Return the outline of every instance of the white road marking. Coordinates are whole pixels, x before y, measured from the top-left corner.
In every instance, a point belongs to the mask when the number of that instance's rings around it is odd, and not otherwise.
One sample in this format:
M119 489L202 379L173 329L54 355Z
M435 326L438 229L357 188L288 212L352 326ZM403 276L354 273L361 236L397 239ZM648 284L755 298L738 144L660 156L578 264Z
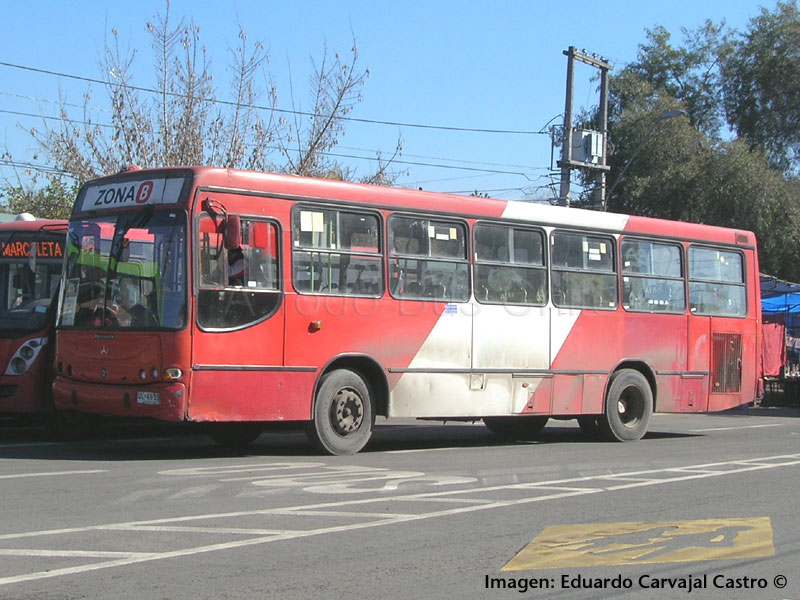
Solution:
M328 466L322 462L291 462L289 463L261 463L242 465L221 466L209 467L194 467L179 469L171 469L158 472L160 475L179 476L202 476L225 475L229 474L278 471L319 468ZM259 479L266 479L270 477L283 477L284 475L279 474L271 476L258 476ZM221 481L233 481L237 479L224 479ZM252 475L243 478L250 479ZM368 467L362 467L365 469L371 469ZM357 467L346 467L352 469Z
M157 553L139 552L88 551L72 550L49 550L27 549L0 549L0 556L16 556L39 557L98 558L136 558L157 556Z
M448 476L433 476L417 471L397 471L385 468L353 465L341 466L329 466L322 463L287 463L256 464L232 467L216 467L161 471L159 474L168 476L183 475L213 476L247 473L247 475L232 477L221 477L219 481L225 483L248 481L257 487L274 488L285 488L296 487L308 492L323 494L360 494L394 490L410 483L437 486L465 485L475 482L475 478Z
M373 497L280 508L192 515L180 517L18 533L0 534L0 540L18 539L97 531L180 531L188 533L224 533L226 529L239 536L247 529L181 526L176 524L201 521L270 515L306 516L322 513L364 520L306 530L278 529L251 529L252 538L153 553L115 553L84 551L89 555L112 560L65 568L39 571L0 578L0 586L10 584L85 573L97 570L239 548L333 533L341 533L390 525L549 501L645 486L688 481L800 465L800 453L729 461L609 474L583 476L545 481L447 490L403 495ZM423 503L449 501L453 507L415 514L404 513L358 512L355 507L378 503L383 505L410 501ZM494 491L506 494L513 491L525 491L524 496L514 499L494 499L490 497ZM5 549L3 555L29 556L32 551ZM38 550L44 557L49 553L70 552L66 550ZM541 496L529 493L534 491L544 492ZM469 498L457 498L467 494Z
M725 431L728 430L751 429L756 428L777 427L782 426L781 422L774 424L766 424L743 426L721 427L713 428L695 429L690 431L695 432Z
M205 496L222 486L218 484L212 484L208 485L196 486L186 488L167 497L170 500L176 500L188 498L197 498Z
M457 450L470 450L479 449L484 450L489 446L485 445L479 446L471 446L463 448L449 447L425 448L398 450L391 450L383 451L382 454L406 454L419 453L436 452Z
M294 530L263 529L259 528L234 528L216 527L198 526L194 527L190 526L166 526L124 525L103 526L103 530L124 531L139 531L163 533L193 533L216 534L247 535L286 535Z
M159 489L153 489L139 490L128 495L118 499L113 502L114 505L124 505L137 503L146 498L154 498L162 496L171 491L170 489L164 488Z
M107 470L70 470L70 471L42 472L25 473L5 475L0 475L0 479L9 479L24 478L41 477L58 476L82 474L92 474L109 472Z

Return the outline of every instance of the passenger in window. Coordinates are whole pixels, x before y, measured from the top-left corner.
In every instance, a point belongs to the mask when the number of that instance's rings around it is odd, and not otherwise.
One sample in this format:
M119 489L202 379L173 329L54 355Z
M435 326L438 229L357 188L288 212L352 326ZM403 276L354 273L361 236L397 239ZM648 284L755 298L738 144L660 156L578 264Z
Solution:
M242 248L238 247L228 251L228 285L236 287L244 287L247 274L247 265Z
M124 312L120 313L119 320L121 324L136 328L141 327L150 327L158 325L156 319L152 311L148 307L144 305L141 292L136 282L129 278L121 279L119 291L119 303Z

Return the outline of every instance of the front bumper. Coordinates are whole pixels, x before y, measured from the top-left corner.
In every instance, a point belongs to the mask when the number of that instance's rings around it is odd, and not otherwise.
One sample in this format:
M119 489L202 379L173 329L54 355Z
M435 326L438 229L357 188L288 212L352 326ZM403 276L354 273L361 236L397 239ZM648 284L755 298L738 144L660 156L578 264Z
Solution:
M79 382L58 376L53 383L53 398L56 408L61 409L113 416L147 417L168 421L184 421L186 414L186 385L180 382L159 383L143 385L114 385Z

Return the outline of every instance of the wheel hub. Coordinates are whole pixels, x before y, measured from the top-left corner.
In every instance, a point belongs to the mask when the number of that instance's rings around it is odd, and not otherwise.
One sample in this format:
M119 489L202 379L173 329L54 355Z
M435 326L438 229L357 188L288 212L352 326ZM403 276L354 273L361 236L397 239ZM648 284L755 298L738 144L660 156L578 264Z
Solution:
M354 432L360 428L363 421L364 411L363 400L356 390L352 388L343 388L336 393L332 407L332 423L336 431L343 436Z
M618 401L618 410L622 423L626 427L635 427L639 422L642 417L643 411L643 401L640 394L634 389L628 389L622 395Z

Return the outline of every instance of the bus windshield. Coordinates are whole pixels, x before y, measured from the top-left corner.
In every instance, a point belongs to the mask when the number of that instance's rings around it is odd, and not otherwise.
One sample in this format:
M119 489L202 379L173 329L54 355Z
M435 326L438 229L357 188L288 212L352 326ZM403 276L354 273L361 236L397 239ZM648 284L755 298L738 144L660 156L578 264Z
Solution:
M47 325L50 313L49 309L57 291L62 269L61 251L63 244L54 238L45 236L36 240L40 247L38 257L35 251L30 255L35 242L28 236L13 233L0 235L0 247L2 251L0 258L0 332L32 332L44 329Z
M65 284L57 326L94 329L175 329L184 327L186 318L186 272L185 268L186 226L186 213L174 209L157 211L149 206L140 211L109 214L94 218L77 219L70 222L67 238Z

